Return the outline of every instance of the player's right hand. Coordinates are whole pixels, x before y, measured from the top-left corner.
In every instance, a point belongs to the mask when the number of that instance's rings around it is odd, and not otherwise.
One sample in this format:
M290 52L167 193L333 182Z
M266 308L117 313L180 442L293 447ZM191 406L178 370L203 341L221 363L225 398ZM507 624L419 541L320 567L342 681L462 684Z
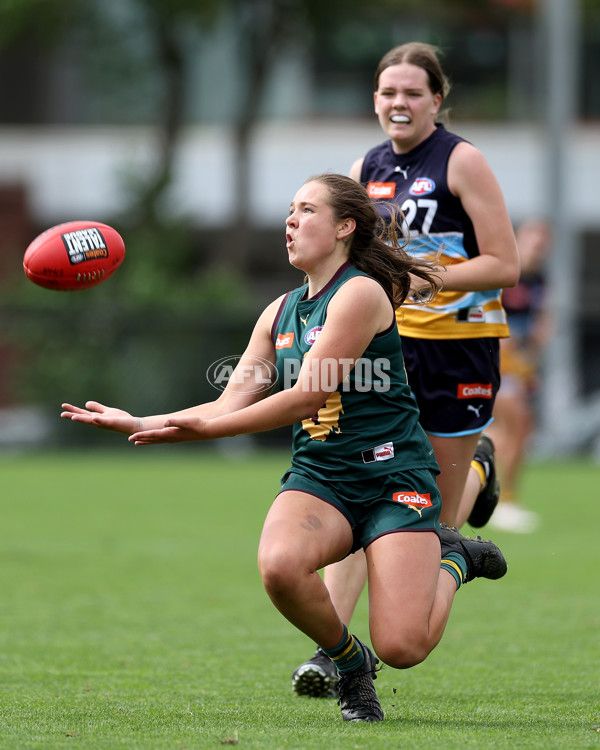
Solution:
M84 409L67 403L62 404L61 418L69 419L72 421L90 424L102 429L113 431L129 435L139 429L140 421L124 410L106 406L94 401L87 401Z

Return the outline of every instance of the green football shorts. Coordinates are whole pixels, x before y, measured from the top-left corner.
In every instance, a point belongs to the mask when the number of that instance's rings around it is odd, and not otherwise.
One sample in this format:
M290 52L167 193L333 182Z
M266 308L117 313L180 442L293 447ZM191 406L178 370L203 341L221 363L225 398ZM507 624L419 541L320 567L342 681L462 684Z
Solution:
M288 471L282 479L281 493L292 490L308 493L336 507L350 523L354 540L351 552L364 548L380 536L401 531L434 531L439 534L439 519L441 508L441 499L435 479L436 474L428 469L413 469L362 481L344 481L327 482L319 481L295 470Z

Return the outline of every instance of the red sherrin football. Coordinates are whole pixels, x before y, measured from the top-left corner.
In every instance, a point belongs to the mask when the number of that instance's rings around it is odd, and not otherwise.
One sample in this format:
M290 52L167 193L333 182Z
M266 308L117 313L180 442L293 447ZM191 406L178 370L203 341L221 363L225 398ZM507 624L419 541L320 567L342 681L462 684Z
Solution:
M26 250L23 261L24 270L29 279L39 286L56 290L69 291L89 288L106 280L121 264L125 255L125 246L122 238L116 230L103 223L91 221L73 221L51 227L33 240Z

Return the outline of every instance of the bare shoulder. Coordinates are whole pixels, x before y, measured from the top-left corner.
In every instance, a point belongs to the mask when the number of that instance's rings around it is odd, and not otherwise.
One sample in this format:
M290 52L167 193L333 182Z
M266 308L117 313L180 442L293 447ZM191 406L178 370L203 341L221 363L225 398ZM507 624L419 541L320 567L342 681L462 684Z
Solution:
M388 325L390 316L393 312L392 304L387 294L381 285L374 279L367 276L356 276L344 283L333 297L328 307L328 315L338 313L344 316L347 322L354 320L358 323L367 319L376 319L382 321L384 327Z
M346 294L360 294L367 297L378 298L379 296L388 297L380 283L372 277L367 275L359 275L351 278L342 285L339 291L345 291Z
M350 171L349 176L357 182L361 182L361 176L362 168L364 161L364 157L361 157L355 161L352 165Z
M288 293L286 292L271 302L265 309L262 313L268 315L272 314L276 314L281 306L281 305Z
M255 332L260 331L270 334L272 327L286 294L283 294L273 301L263 310L258 319L255 326Z
M448 164L448 184L452 193L456 195L460 195L469 190L485 190L487 186L495 188L497 183L496 178L488 162L482 152L470 143L460 142L452 151Z
M488 162L481 151L470 143L464 141L457 144L452 151L449 161L449 169L458 170L482 169L486 167L490 169Z

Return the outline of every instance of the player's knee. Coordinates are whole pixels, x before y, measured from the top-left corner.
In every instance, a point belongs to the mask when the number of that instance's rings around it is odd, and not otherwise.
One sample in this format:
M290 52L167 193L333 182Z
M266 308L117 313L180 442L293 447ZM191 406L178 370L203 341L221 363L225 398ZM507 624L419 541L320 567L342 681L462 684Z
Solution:
M405 669L410 668L424 661L430 651L426 644L416 640L402 641L404 642L387 641L376 646L376 652L380 659L387 665L396 669Z
M297 584L299 567L290 548L283 545L275 545L274 547L260 548L258 556L258 567L265 590L271 595L276 595L294 588Z

